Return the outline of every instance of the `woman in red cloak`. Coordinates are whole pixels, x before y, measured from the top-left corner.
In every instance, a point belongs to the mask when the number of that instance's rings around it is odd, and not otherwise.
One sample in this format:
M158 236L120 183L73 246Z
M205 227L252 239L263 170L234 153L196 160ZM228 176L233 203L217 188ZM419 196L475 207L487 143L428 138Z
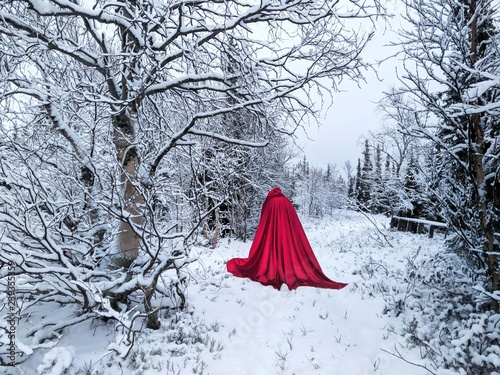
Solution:
M269 193L263 205L259 224L249 254L249 258L235 258L227 261L227 270L235 276L248 278L266 285L270 285L279 290L282 284L286 284L291 291L300 286L308 286L335 289L340 289L348 285L332 281L324 275L310 245L293 205L283 194L279 188L274 188Z

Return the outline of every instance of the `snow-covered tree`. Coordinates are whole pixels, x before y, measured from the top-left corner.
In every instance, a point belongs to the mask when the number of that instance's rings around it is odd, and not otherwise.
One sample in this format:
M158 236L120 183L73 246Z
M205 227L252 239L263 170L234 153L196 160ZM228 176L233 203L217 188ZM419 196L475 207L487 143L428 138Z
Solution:
M378 142L375 149L374 162L374 168L372 178L372 182L370 194L370 201L368 205L371 211L377 213L381 213L386 212L386 190L383 177L382 168L382 153L381 146Z
M385 159L382 181L382 186L384 189L385 194L382 195L381 204L383 211L389 215L394 215L399 214L404 208L404 203L407 198L400 193L402 193L401 182L399 177L396 172L395 162L389 153L387 153Z
M358 172L359 178L357 175L356 190L356 199L359 204L367 208L371 198L371 192L373 181L373 166L371 153L369 141L365 139L365 147L363 153L363 161L362 165L358 161Z
M436 193L443 215L462 244L453 243L456 250L463 249L483 264L490 276L493 307L498 308L500 281L498 269L498 242L495 238L500 231L499 210L498 200L496 196L499 150L498 145L498 83L499 69L498 32L495 24L499 19L489 0L404 0L407 7L407 20L412 26L401 31L405 61L406 71L402 81L406 86L399 95L405 95L416 104L407 110L413 111L418 121L408 130L415 135L424 137L433 142L436 148L435 166L441 179ZM424 114L429 112L433 115L427 118Z
M412 102L396 89L391 89L385 98L381 100L379 108L383 113L385 122L381 131L374 133L370 131L370 136L385 146L383 151L386 155L384 177L384 186L390 207L390 212L405 215L429 219L424 208L428 207L429 202L428 189L424 189L422 179L423 167L428 165L426 159L428 142L424 138L411 131L420 123L424 123L428 114L416 112Z
M411 208L406 212L407 216L421 218L423 217L425 202L420 175L420 169L417 158L414 151L410 153L410 157L405 171L403 188L410 202Z
M189 242L218 205L201 206L196 201L200 186L196 172L202 160L221 167L217 158L227 156L224 173L231 173L230 168L241 167L245 148L261 148L271 144L275 133L289 134L315 111L312 91L335 89L338 79L359 78L365 64L358 55L371 35L358 32L356 21L350 28L350 20L368 19L380 15L379 1L286 1L224 2L202 1L139 0L123 1L14 0L0 2L0 221L2 237L0 256L2 264L13 262L24 286L18 297L26 299L24 309L34 309L40 303L61 304L71 310L66 321L45 319L19 340L34 348L48 345L47 340L57 340L59 330L83 320L101 316L118 320L131 335L137 322L145 318L150 329L159 327L159 310L186 306L184 266L190 262ZM202 159L205 141L239 146L236 154L219 146L218 156ZM285 160L265 153L261 156L277 162ZM250 119L242 130L238 117ZM215 176L201 182L209 186Z
M347 191L347 195L350 199L354 199L355 197L355 191L356 177L355 179L353 168L350 161L348 159L344 164L343 169L346 177Z
M335 164L327 164L325 169L312 166L311 167L305 156L303 160L299 161L293 168L291 177L293 181L292 185L293 187L289 196L297 209L302 214L314 217L321 217L332 214L333 210L345 206L345 198L347 194L347 186L344 180L341 176Z

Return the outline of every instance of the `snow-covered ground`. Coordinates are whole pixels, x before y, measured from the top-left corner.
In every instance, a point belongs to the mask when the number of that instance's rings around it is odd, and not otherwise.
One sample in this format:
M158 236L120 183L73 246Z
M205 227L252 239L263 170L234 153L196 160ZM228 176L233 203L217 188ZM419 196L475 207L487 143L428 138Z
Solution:
M122 374L137 374L286 375L299 374L352 375L379 374L410 375L429 374L422 366L428 365L417 348L409 349L403 333L407 317L397 309L412 291L412 281L405 276L421 257L431 258L442 251L443 237L439 234L430 240L427 236L390 231L387 218L376 216L379 230L361 214L350 211L338 210L334 217L317 220L303 218L304 228L325 274L333 280L350 283L342 291L302 287L290 292L286 287L279 291L248 280L234 277L225 270L225 262L232 257L246 257L251 243L224 240L216 249L196 248L192 251L199 253L199 261L189 267L191 279L188 290L189 312L163 318L161 330L155 331L145 330L137 337L133 351L124 360L107 349L116 336L113 323L91 322L72 327L61 339L57 347L36 353L19 368L21 374L81 374L85 375ZM412 365L391 354L401 355Z

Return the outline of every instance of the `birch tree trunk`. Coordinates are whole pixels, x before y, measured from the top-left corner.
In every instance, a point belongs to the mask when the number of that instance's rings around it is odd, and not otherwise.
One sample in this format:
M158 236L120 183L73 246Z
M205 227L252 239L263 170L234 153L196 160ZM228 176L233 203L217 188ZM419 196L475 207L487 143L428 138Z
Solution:
M118 244L121 255L116 261L117 264L126 265L130 263L138 257L141 238L139 230L143 222L143 207L144 199L140 192L137 190L139 161L136 145L134 144L137 115L134 110L129 117L123 116L114 118L114 141L118 160L122 169L120 177L120 181L122 185L122 196L123 206L122 206L124 217L120 223L120 228L118 236Z

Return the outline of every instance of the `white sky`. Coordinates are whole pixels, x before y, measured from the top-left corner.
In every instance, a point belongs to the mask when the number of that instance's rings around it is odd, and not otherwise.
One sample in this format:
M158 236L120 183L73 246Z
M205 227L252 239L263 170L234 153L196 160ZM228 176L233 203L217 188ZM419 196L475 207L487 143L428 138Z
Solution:
M320 119L322 126L306 128L307 136L303 130L297 130L297 144L302 147L310 164L317 167L324 167L327 163L334 164L341 170L346 160L350 160L352 166L355 167L362 150L360 139L361 135L367 135L369 131L376 131L382 125L382 115L376 111L377 103L383 96L383 92L388 90L393 86L398 86L398 80L396 76L397 61L393 59L382 63L377 69L380 81L372 71L365 72L366 82L361 82L358 86L355 82L345 81L339 86L343 92L333 94L334 103L328 110L325 116ZM393 48L383 46L391 40L396 40L396 34L391 30L385 30L381 27L376 33L373 39L362 55L366 61L379 61L395 52ZM393 30L399 29L400 17L390 20ZM395 12L392 7L388 12Z

